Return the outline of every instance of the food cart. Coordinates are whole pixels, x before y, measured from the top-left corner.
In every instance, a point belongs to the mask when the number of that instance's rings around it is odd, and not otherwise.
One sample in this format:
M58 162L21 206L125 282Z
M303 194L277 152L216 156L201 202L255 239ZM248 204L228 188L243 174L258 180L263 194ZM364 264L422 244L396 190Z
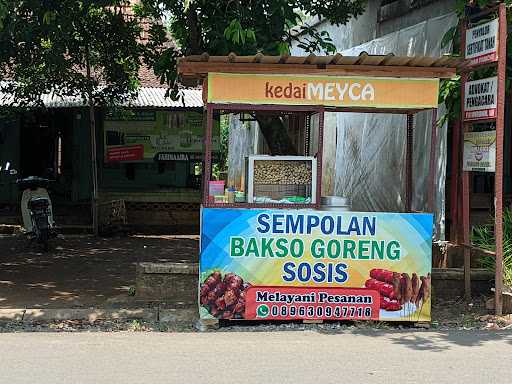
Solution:
M178 65L181 82L189 83L193 80L202 82L207 117L201 222L201 244L199 290L200 319L315 320L367 320L430 321L431 305L431 274L435 146L430 145L430 174L427 212L411 212L413 178L412 159L414 113L427 110L432 112L431 143L435 143L439 81L454 76L461 61L455 58L376 56L364 54L356 57L338 55L297 57L289 56L210 56L206 54L182 58ZM396 133L406 135L406 167L396 171L404 176L405 212L353 212L343 207L336 209L322 205L324 112L394 113L406 115L406 127ZM265 133L262 145L254 145L251 153L239 153L245 168L235 180L215 180L212 172L211 139L214 119L224 113L238 113L240 119L249 119ZM283 137L273 133L277 129L285 130L292 145L276 145Z

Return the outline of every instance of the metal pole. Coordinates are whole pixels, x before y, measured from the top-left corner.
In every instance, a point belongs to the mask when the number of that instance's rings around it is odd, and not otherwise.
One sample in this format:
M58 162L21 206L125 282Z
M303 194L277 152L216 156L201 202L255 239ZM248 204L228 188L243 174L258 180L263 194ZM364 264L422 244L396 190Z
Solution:
M212 141L213 119L213 106L207 103L207 122L206 131L205 150L205 154L203 174L203 205L208 207L209 203L209 184L211 169L211 145Z
M315 204L317 209L319 209L321 202L322 182L323 174L322 176L323 166L323 140L324 132L325 110L322 106L319 110L319 127L318 142L317 165L317 181L316 179L317 187L317 191L316 200Z
M460 120L455 122L453 127L452 138L451 175L450 188L450 216L451 220L450 233L450 240L458 244L460 243L459 233L460 235L459 226L459 178L460 156L459 158L460 150L460 132L462 128Z
M437 160L436 156L437 136L437 110L435 107L432 111L431 143L430 151L429 168L429 176L428 199L428 208L430 212L434 212L434 201L436 180L436 176Z
M503 217L502 213L503 207L503 172L504 150L503 146L504 136L505 102L506 61L507 57L506 47L507 45L507 30L506 7L502 2L499 7L498 73L498 95L496 129L496 158L495 181L495 237L496 241L495 296L495 311L498 316L502 314L502 310L503 304L502 300L503 282Z
M407 114L406 137L406 158L405 160L406 164L405 187L405 208L406 212L411 212L412 208L412 189L413 185L412 180L412 164L413 148L414 140L413 136L414 114Z

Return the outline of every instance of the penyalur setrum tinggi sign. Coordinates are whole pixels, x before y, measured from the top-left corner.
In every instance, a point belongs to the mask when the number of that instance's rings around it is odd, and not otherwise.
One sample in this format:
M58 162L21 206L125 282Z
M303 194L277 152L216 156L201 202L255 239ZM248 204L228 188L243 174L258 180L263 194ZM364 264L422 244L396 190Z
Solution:
M469 60L471 66L480 65L498 61L498 39L499 23L497 19L491 21L466 30L466 35L465 58Z

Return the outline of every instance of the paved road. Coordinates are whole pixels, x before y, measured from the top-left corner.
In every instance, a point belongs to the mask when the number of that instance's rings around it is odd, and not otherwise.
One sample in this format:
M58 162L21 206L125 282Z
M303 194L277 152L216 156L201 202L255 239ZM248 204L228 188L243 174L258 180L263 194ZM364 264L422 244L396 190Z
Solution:
M510 358L512 351L512 333L472 332L396 332L374 331L338 334L322 334L308 331L267 333L229 332L188 334L182 333L38 333L0 334L0 383L56 384L61 383L138 383L316 383L412 383L510 383Z

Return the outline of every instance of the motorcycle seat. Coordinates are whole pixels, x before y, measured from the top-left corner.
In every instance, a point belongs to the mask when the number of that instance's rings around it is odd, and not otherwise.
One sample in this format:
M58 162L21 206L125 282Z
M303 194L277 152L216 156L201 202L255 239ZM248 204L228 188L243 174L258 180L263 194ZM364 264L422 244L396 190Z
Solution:
M44 209L44 210L48 209L48 208L50 204L49 200L45 198L33 198L35 199L31 199L28 203L28 208L31 210L39 210Z

